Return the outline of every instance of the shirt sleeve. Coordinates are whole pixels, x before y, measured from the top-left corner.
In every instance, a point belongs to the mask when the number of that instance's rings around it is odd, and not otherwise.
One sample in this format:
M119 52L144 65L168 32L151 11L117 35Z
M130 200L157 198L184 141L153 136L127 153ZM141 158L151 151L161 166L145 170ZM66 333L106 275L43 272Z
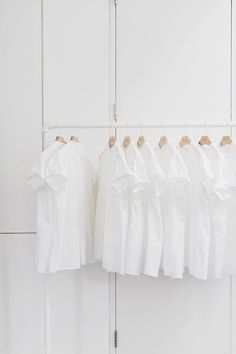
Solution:
M126 191L126 190L134 185L134 176L128 165L125 160L125 159L122 155L118 155L117 161L112 179L112 185L118 193L122 193Z
M35 190L36 190L44 185L44 167L43 163L42 154L38 159L33 165L30 171L26 177L28 184Z
M229 199L232 195L232 191L234 182L233 173L227 161L224 156L222 154L218 157L217 168L217 172L215 177L214 190L215 194L217 195L219 199L224 200Z
M166 183L166 187L169 194L172 198L178 197L182 195L190 181L189 174L186 166L184 161L178 152L176 151L173 155L171 160L167 178Z
M45 176L46 174L45 181L49 187L53 189L55 191L59 191L63 190L66 186L68 182L69 178L66 171L66 162L68 161L64 161L63 156L58 152L53 155L49 161L47 166Z

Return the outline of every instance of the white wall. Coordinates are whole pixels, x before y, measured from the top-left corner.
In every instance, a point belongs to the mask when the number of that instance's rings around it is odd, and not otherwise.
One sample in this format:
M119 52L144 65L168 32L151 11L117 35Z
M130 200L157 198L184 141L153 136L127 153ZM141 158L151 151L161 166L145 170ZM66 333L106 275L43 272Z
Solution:
M25 182L25 176L35 158L42 148L42 115L46 124L66 124L105 123L111 120L112 106L114 99L114 6L112 0L67 0L46 0L43 5L43 39L41 35L41 0L0 0L0 92L2 98L0 108L0 145L2 167L0 179L0 229L0 354L45 354L45 277L36 273L34 265L35 229L35 196ZM230 119L230 26L231 0L128 0L118 0L117 13L117 79L118 121L125 122L208 121L225 121ZM117 352L123 354L155 353L172 354L230 354L230 337L232 341L232 354L236 352L235 342L236 328L235 284L228 277L221 281L211 280L204 282L188 277L180 281L165 278L153 279L143 277L117 276L117 323L119 334L119 347ZM114 328L114 279L101 269L100 265L91 265L81 271L61 272L49 277L50 301L50 353L87 354L97 353L106 354L114 352L111 335ZM97 162L98 153L106 143L110 131L96 130L75 131ZM162 133L160 129L145 129L144 134L154 145ZM42 113L42 90L41 43L42 38L44 46L44 109ZM166 133L176 144L183 132L179 130L167 130ZM209 134L217 141L225 131L221 129L209 129ZM202 135L203 129L188 130L193 140ZM46 139L49 144L58 132L54 130ZM140 132L136 129L128 132L136 139ZM128 129L117 132L120 140ZM73 130L61 132L67 139ZM233 34L235 39L235 23L233 23ZM236 13L233 5L233 19ZM233 81L233 94L236 86ZM235 110L233 103L233 119Z

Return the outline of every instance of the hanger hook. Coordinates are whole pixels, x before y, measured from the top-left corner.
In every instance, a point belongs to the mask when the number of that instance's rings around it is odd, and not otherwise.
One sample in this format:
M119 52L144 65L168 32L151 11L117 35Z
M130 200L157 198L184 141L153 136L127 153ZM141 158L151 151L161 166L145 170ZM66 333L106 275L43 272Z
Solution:
M187 125L187 121L185 121L185 136L189 135L188 134Z
M143 133L143 128L142 121L140 121L140 134L142 137Z
M129 125L127 121L126 123L126 134L128 137L129 133Z
M162 135L165 136L165 126L163 120L161 126L162 124Z
M75 133L75 125L73 120L72 125L72 136L73 136L77 135Z
M60 128L60 120L58 120L58 135L61 136L62 134L62 132Z
M56 131L56 137L59 136L60 136L59 125L59 123L57 119L56 121L56 128L57 126Z
M207 133L207 121L204 122L205 130L205 135L209 135Z

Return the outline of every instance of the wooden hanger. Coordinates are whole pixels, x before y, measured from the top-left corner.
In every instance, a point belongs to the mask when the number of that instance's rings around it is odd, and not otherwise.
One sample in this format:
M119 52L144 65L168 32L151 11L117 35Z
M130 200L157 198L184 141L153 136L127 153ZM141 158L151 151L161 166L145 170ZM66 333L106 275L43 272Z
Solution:
M207 134L207 123L205 120L205 135L203 135L199 141L199 143L201 146L206 145L210 145L212 143L208 135Z
M179 143L179 144L181 148L187 145L191 144L191 140L188 135L187 132L187 121L185 121L185 133L182 137Z
M124 149L125 148L127 148L131 142L131 140L130 136L125 136L123 142Z
M109 139L109 142L108 143L110 148L112 148L116 141L116 137L115 136L111 136Z
M65 137L59 136L58 135L55 139L55 141L56 141L66 144L66 142L64 138Z
M79 143L79 140L77 136L72 135L70 138L71 141Z
M183 135L179 143L179 144L181 148L185 146L190 144L191 143L191 139L186 135L184 137Z
M167 144L168 140L166 136L161 136L159 142L159 147L162 148L163 148L163 146Z
M137 144L139 148L141 148L145 142L145 140L144 136L140 136L138 139Z
M199 143L201 146L206 145L210 145L212 143L209 137L210 136L205 135L204 137L203 135L199 141Z
M228 135L224 136L223 136L220 143L221 147L226 146L224 145L228 145L232 143L232 140L230 136Z

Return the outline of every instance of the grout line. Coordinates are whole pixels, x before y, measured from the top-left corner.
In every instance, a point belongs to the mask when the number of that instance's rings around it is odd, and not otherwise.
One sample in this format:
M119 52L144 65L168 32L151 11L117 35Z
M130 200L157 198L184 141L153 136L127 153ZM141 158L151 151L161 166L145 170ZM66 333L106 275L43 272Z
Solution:
M9 232L0 232L0 235L20 235L18 234L25 235L29 235L34 234L34 235L38 233L34 231L30 232L32 231L20 232L22 231L18 232L10 231L11 232L7 231Z

